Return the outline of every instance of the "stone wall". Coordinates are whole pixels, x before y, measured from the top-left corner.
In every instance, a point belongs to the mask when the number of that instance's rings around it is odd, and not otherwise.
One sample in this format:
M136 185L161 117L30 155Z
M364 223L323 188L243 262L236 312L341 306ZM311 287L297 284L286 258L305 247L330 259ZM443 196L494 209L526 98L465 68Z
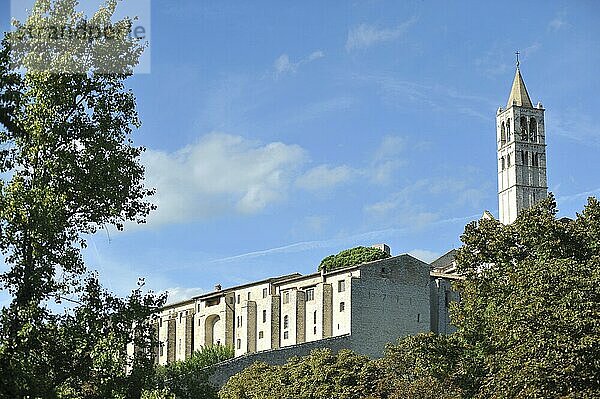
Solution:
M382 356L386 344L395 342L401 337L430 331L430 288L429 265L408 255L403 255L367 264L361 268L361 279L352 279L352 334L355 344L353 348L356 352L374 357Z
M342 349L353 349L351 335L345 335L336 337L289 346L278 349L243 355L226 361L214 366L210 381L214 385L218 387L223 386L230 377L256 362L262 362L273 365L279 365L283 364L290 358L294 356L303 356L308 355L313 349L328 348L334 352L338 352Z

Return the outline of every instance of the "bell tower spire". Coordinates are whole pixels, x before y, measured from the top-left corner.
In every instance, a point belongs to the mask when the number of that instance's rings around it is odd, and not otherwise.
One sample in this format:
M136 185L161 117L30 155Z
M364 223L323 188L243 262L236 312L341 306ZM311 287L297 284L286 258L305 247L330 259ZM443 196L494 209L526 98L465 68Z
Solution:
M547 196L546 149L545 134L544 109L541 103L533 106L522 76L520 70L519 52L515 52L517 57L515 74L506 109L499 108L496 116L497 130L498 176L499 213L500 221L505 224L511 224L523 209L528 208Z

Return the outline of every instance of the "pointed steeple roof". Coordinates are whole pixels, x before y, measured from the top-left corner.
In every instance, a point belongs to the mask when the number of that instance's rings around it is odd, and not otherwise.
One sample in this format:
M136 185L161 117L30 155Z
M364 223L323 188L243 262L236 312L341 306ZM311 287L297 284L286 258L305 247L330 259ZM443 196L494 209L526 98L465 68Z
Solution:
M511 107L514 102L517 106L528 107L533 108L533 106L525 85L522 77L520 71L518 64L517 65L515 76L510 94L507 105L507 108Z

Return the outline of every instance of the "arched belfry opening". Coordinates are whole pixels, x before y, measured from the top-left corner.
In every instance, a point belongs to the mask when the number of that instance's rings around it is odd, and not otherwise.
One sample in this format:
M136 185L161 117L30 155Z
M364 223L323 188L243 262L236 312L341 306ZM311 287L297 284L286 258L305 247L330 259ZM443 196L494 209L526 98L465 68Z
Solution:
M501 124L501 146L503 146L506 144L507 140L506 135L506 130L505 123L504 120Z
M528 140L528 127L527 118L523 116L521 117L520 118L520 127L521 131L520 132L522 140Z
M531 141L536 142L538 141L537 127L537 123L535 118L533 116L530 120L530 125L529 123L530 128L529 129L531 140Z

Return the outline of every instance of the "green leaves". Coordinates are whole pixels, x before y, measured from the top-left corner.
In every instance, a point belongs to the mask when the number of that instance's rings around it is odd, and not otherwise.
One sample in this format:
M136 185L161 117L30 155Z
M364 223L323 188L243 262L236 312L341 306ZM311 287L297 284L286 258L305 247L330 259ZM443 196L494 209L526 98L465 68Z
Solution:
M146 198L154 192L143 185L144 170L138 159L144 148L134 146L130 135L140 124L135 107L135 98L124 82L136 64L144 45L128 37L128 21L110 22L117 2L110 0L88 20L76 9L78 2L74 0L38 0L25 23L18 23L15 32L6 34L0 47L0 170L5 179L0 182L0 248L9 269L0 275L0 286L14 296L11 305L2 310L0 322L0 373L10 377L0 385L0 397L68 397L73 398L138 397L154 372L153 350L157 345L149 318L165 298L142 292L139 286L128 299L116 298L102 289L96 275L87 275L81 251L86 245L84 237L107 225L122 229L126 222L143 222L153 207ZM88 23L112 30L112 37L58 40L46 34L58 28L71 32ZM136 346L132 355L126 352L126 345ZM55 314L56 305L65 309L64 313Z
M472 395L484 397L553 397L598 394L600 367L598 360L600 344L600 275L598 271L600 206L596 199L590 198L585 209L574 221L556 219L556 202L551 197L525 212L511 225L504 226L494 221L483 220L467 227L462 238L465 245L458 251L457 259L462 271L469 277L458 284L461 294L461 302L454 307L453 321L458 328L457 335L467 347L477 348L478 372L468 385L474 388Z
M383 251L377 248L359 246L351 249L344 250L335 255L331 255L323 259L318 267L318 271L324 270L327 271L331 271L336 269L348 267L372 261L388 258L390 255Z

